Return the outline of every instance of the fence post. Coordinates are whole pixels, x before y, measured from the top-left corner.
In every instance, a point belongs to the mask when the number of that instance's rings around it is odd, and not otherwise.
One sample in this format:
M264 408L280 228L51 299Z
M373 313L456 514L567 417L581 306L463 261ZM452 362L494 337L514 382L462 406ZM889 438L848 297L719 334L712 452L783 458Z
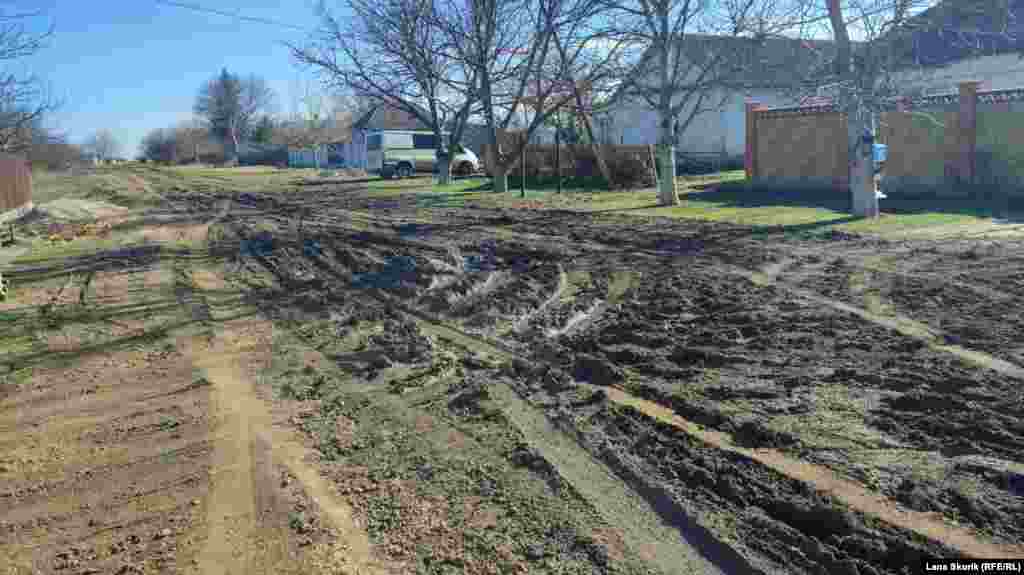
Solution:
M966 81L959 84L958 140L959 145L958 172L960 183L970 184L974 182L975 168L977 92L980 81Z
M757 128L756 111L760 108L760 104L755 101L748 101L745 106L746 110L745 154L744 158L745 176L750 183L757 177L756 165L757 149Z
M656 159L653 145L649 144L648 149L650 161L651 168L653 175L654 182L656 189L660 189L658 172Z

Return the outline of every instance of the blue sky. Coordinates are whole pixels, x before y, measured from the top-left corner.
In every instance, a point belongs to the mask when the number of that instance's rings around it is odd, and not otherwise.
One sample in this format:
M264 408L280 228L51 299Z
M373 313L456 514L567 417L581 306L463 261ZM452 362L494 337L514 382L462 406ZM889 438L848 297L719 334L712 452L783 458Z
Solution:
M310 33L158 4L153 0L100 0L92 3L79 0L17 0L13 4L22 10L44 10L45 18L55 24L55 34L46 49L23 65L46 80L65 104L50 122L77 142L101 127L111 129L121 145L121 155L134 158L143 135L150 129L169 126L190 118L195 96L202 83L224 67L239 74L257 73L265 77L278 96L280 111L290 111L291 94L303 79L311 80L310 75L297 68L281 41L303 42ZM195 0L192 4L313 28L317 25L314 0Z
M319 23L315 13L316 0L179 0L185 3L308 28L307 32L160 4L157 0L6 0L13 10L28 11L43 10L43 17L33 21L38 25L55 24L55 33L47 48L21 65L44 78L64 104L50 123L78 143L100 128L110 128L120 143L122 156L134 157L144 133L154 128L167 127L189 118L199 86L223 67L240 74L257 73L266 79L277 95L279 112L288 112L302 82L316 82L309 74L296 66L282 41L304 43ZM334 10L340 2L328 0L326 4Z

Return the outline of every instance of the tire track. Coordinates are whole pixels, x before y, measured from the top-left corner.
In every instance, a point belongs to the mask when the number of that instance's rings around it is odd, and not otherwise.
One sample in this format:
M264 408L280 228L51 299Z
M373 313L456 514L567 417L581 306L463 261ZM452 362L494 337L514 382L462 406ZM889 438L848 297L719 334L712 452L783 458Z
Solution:
M561 264L558 264L558 282L556 288L544 302L532 311L522 316L515 321L511 328L511 333L521 334L529 324L530 320L539 315L552 306L557 304L562 296L568 288L569 283L567 274Z
M972 530L947 524L940 518L930 514L904 510L892 500L872 493L862 486L839 478L829 470L777 452L752 451L744 456L757 455L755 461L792 478L834 495L854 509L876 517L887 523L912 531L955 548L967 555L978 557L1005 556L1023 556L1024 551L1016 546L997 545L986 540ZM776 262L766 273L730 266L724 268L759 285L774 285L820 304L859 316L863 319L925 341L939 349L986 365L1008 375L1022 377L1024 370L1011 364L955 346L944 346L937 343L937 336L920 323L905 317L883 318L857 307L835 301L777 280L777 276L789 262ZM524 358L503 344L465 333L448 325L445 320L432 317L412 309L388 294L370 293L371 297L392 305L419 323L422 329L471 350L482 351L508 359L516 358L535 363L533 358ZM657 405L616 390L608 396L617 403L636 407L651 417L663 420L668 416L673 425L714 448L732 451L733 440L728 434L709 435L698 426ZM524 403L517 403L511 388L503 388L504 405L516 414L526 433L543 441L548 437L550 423L543 414ZM553 461L565 456L560 443L546 447ZM643 252L649 255L670 256L674 254ZM571 450L583 451L577 443ZM563 459L561 467L568 466L567 460ZM514 412L518 407L526 411Z
M1024 557L1024 547L993 543L968 528L948 524L935 514L908 510L890 499L872 492L862 485L843 479L827 468L791 457L777 450L740 448L729 433L708 430L678 415L666 407L631 395L617 388L602 388L616 404L635 407L648 416L670 424L711 447L737 453L793 479L806 483L816 489L833 495L854 509L893 525L942 543L974 558L1009 557ZM431 318L406 306L396 299L385 295L375 296L398 309L418 324L422 330L466 349L498 356L506 360L537 361L523 356L502 344L463 332L448 325L442 320ZM561 432L553 429L545 416L523 402L503 401L503 407L510 409L521 424L523 433L542 442L548 434ZM588 466L579 454L567 456L567 450L584 451L577 443L571 447L557 439L545 446L537 446L562 463L559 469L568 465ZM504 384L498 384L498 393L505 399L513 398L514 392ZM585 483L592 475L581 474L578 480ZM618 491L629 489L620 480ZM575 481L573 486L585 493L586 487L579 487ZM629 495L621 495L620 500L629 500ZM613 521L622 521L623 517L613 517ZM569 463L571 457L576 457L575 463ZM577 476L570 470L569 475Z
M835 310L851 314L871 323L887 328L924 343L934 350L952 355L969 363L989 369L1006 376L1024 381L1024 368L986 353L956 345L940 343L944 341L941 333L929 326L904 315L896 313L881 315L860 307L827 297L775 278L768 274L734 267L727 267L730 272L761 286L776 286L798 296Z

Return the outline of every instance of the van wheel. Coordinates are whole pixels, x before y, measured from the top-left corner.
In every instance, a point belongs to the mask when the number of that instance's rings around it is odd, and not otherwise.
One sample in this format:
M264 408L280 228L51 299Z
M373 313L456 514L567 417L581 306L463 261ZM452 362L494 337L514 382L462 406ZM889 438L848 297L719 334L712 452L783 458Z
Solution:
M413 174L412 166L408 164L399 164L396 169L396 177L400 179L401 178L411 177Z

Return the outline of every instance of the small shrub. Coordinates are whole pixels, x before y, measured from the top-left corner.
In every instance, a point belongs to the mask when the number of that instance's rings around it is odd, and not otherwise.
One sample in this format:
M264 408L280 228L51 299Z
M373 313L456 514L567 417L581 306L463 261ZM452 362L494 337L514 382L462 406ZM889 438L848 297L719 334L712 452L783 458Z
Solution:
M654 186L654 180L648 162L634 153L615 153L607 162L615 188L636 188Z

